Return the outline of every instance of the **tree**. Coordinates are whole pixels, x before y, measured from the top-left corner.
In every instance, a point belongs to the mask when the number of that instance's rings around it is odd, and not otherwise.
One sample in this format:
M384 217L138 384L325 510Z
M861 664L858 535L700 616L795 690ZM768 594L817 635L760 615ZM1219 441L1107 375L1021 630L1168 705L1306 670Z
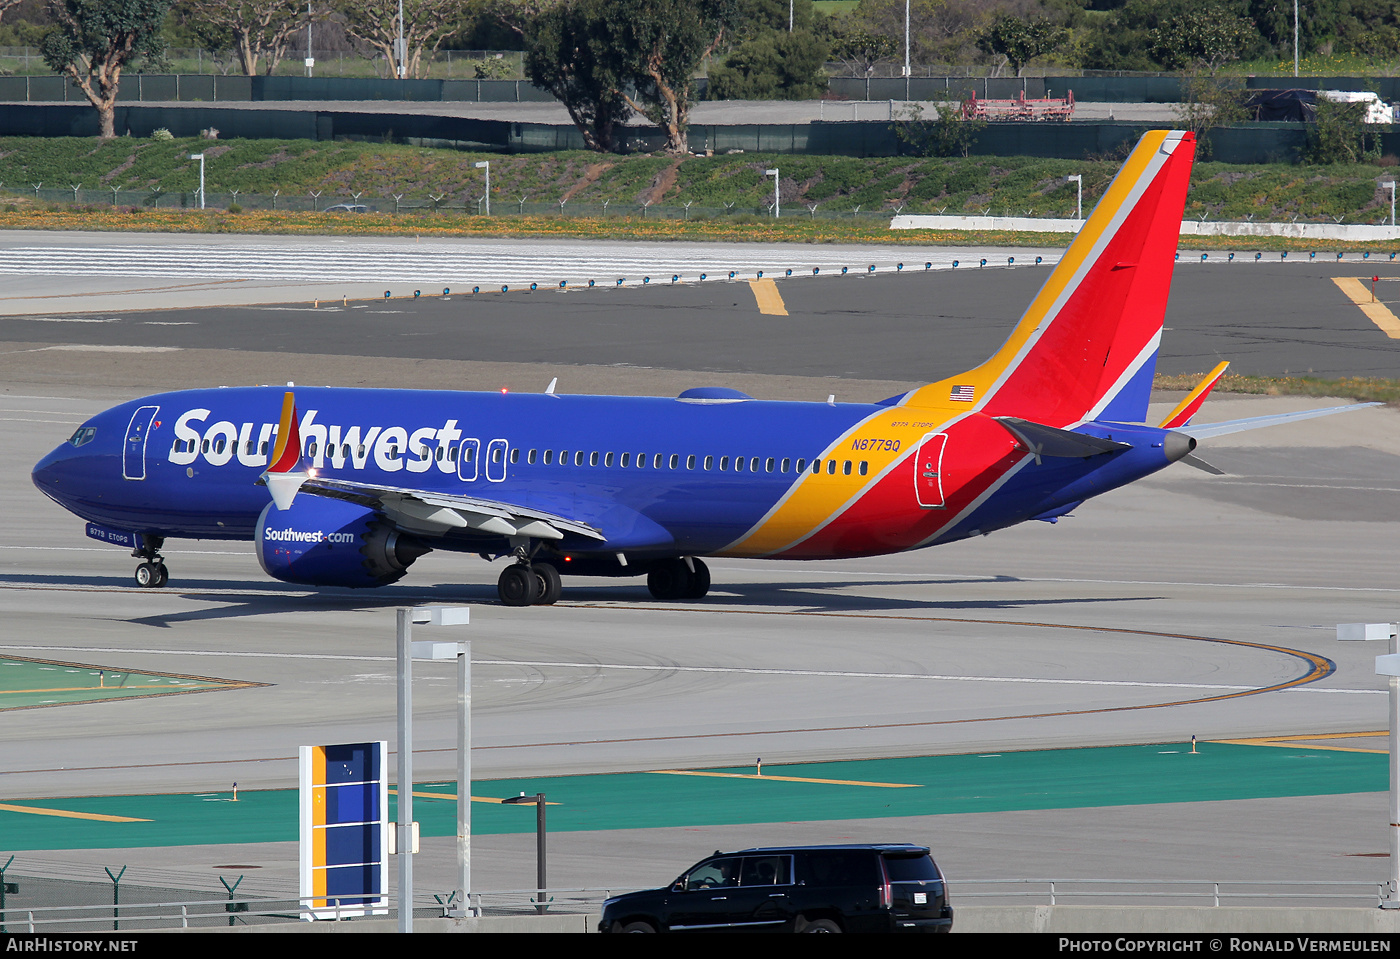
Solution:
M1338 103L1319 96L1316 105L1316 123L1309 125L1308 144L1303 155L1304 162L1314 164L1373 162L1381 156L1380 132L1366 123L1367 103Z
M604 23L602 4L607 0L577 0L538 11L528 35L524 63L525 75L537 86L550 91L565 106L589 149L607 153L615 149L615 129L625 123L631 111L622 93L623 82L613 68L617 65L606 56L611 40L600 32Z
M893 58L898 48L890 37L857 27L838 28L831 42L831 54L845 65L850 76L857 77L873 76L875 64Z
M988 126L985 119L963 119L962 105L943 104L933 119L925 119L922 105L914 104L893 128L896 138L904 147L900 152L906 155L936 157L967 157L977 141L977 135Z
M212 51L233 49L246 76L257 76L265 59L265 73L271 75L307 22L308 12L305 0L186 0L176 9L199 41Z
M114 138L114 109L122 70L135 58L160 58L165 51L161 31L171 0L50 0L48 9L55 23L54 28L45 38L40 51L44 60L53 71L67 76L80 87L99 115L100 138Z
M978 46L986 52L1004 56L1018 77L1026 63L1038 56L1052 51L1063 39L1064 31L1045 18L1029 19L1006 15L996 17L978 39Z
M1169 69L1176 70L1195 65L1213 76L1224 64L1239 57L1249 39L1256 33L1254 24L1246 19L1232 16L1223 8L1206 8L1184 11L1166 20L1149 33L1152 57Z
M814 37L810 30L775 30L769 29L741 43L727 56L722 64L711 67L709 93L710 99L818 99L827 88L826 77L822 69L829 51L827 45Z
M719 47L738 19L737 0L612 0L604 5L604 24L612 41L608 55L618 78L629 83L635 93L621 92L633 111L661 129L667 139L666 153L677 157L688 153L687 132L690 106L694 98L694 76L703 59Z
M426 74L425 51L430 60L448 38L466 29L473 14L468 0L402 0L403 18L403 35L407 50L406 63L408 76L418 78ZM399 33L399 0L335 0L333 8L342 20L346 33L378 50L390 64L395 64L394 46Z
M1182 84L1182 100L1174 111L1179 124L1197 135L1198 155L1201 159L1207 159L1213 154L1213 145L1207 134L1214 128L1250 120L1250 111L1244 104L1244 98L1237 82L1232 84L1213 76L1195 74L1185 78Z

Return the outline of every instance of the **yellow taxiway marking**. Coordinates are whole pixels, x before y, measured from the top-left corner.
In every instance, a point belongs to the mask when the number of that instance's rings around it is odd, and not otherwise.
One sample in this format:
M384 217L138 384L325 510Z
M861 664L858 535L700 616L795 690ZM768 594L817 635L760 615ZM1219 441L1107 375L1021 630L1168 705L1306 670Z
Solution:
M655 774L760 780L856 786L883 788L917 788L922 784L905 784L841 780L814 778L748 774L738 774L714 772L675 770L654 770Z
M1337 739L1353 739L1383 737L1389 737L1389 731L1373 731L1367 732L1320 734L1211 741L1228 744L1270 746L1285 748L1305 748L1328 751L1340 751L1387 754L1389 749L1369 749L1357 747L1349 747L1318 745L1316 740Z
M1390 338L1400 340L1400 319L1387 307L1379 301L1373 301L1371 290L1367 287L1365 278L1341 278L1333 277L1333 281L1362 311L1374 324Z
M4 811L106 822L128 823L133 822L149 822L153 820L101 814L79 812L6 804L0 804L0 811Z
M767 278L748 281L755 296L760 313L766 315L785 316L789 315L775 282Z
M415 790L412 795L416 798L448 799L454 801L458 798L456 794L451 794L419 791ZM471 796L473 802L501 804L505 802L505 799L490 797L483 797ZM397 795L397 789L391 789L387 791L391 795ZM545 805L560 805L556 802L546 801Z

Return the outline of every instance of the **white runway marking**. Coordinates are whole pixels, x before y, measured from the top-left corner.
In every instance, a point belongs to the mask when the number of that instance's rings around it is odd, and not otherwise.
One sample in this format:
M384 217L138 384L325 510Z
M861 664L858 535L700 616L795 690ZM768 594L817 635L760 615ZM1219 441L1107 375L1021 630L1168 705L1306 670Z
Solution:
M815 266L827 274L847 267L852 274L865 274L873 264L877 272L920 271L929 261L937 268L950 268L959 251L943 254L894 248L860 249L816 246L792 250L741 244L499 244L424 245L407 248L403 244L327 246L312 238L301 243L197 245L27 246L0 248L0 275L210 279L230 281L434 283L459 288L473 284L527 284L533 281L554 289L561 279L578 286L591 279L612 287L620 277L638 285L645 275L655 284L670 284L672 274L694 283L702 272L711 280L727 279L730 269L746 280L761 269L770 277L810 275ZM1045 256L1042 266L1052 265L1057 257Z

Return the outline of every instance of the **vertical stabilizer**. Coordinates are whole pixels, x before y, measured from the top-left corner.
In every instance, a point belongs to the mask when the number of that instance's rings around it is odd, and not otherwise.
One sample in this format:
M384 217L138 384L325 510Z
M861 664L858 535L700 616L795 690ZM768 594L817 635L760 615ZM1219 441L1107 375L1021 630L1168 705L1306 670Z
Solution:
M1154 131L1143 136L1002 349L979 368L910 392L900 405L947 407L953 405L994 415L1009 415L1060 428L1093 418L1142 423L1146 414L1196 142L1193 133Z

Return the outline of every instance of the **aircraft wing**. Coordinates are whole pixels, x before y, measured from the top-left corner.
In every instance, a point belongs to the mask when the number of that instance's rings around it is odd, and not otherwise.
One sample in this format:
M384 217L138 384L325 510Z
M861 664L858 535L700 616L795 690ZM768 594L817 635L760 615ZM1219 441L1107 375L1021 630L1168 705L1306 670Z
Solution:
M301 492L358 503L381 511L397 525L407 530L439 535L454 529L467 529L508 537L519 536L558 541L568 533L603 541L604 533L592 526L559 515L486 498L385 486L340 479L309 477L300 483Z
M1182 433L1198 440L1211 437L1283 424L1308 419L1359 410L1384 404L1377 402L1350 405L1262 416L1198 425L1193 424L1175 427L1174 432Z

